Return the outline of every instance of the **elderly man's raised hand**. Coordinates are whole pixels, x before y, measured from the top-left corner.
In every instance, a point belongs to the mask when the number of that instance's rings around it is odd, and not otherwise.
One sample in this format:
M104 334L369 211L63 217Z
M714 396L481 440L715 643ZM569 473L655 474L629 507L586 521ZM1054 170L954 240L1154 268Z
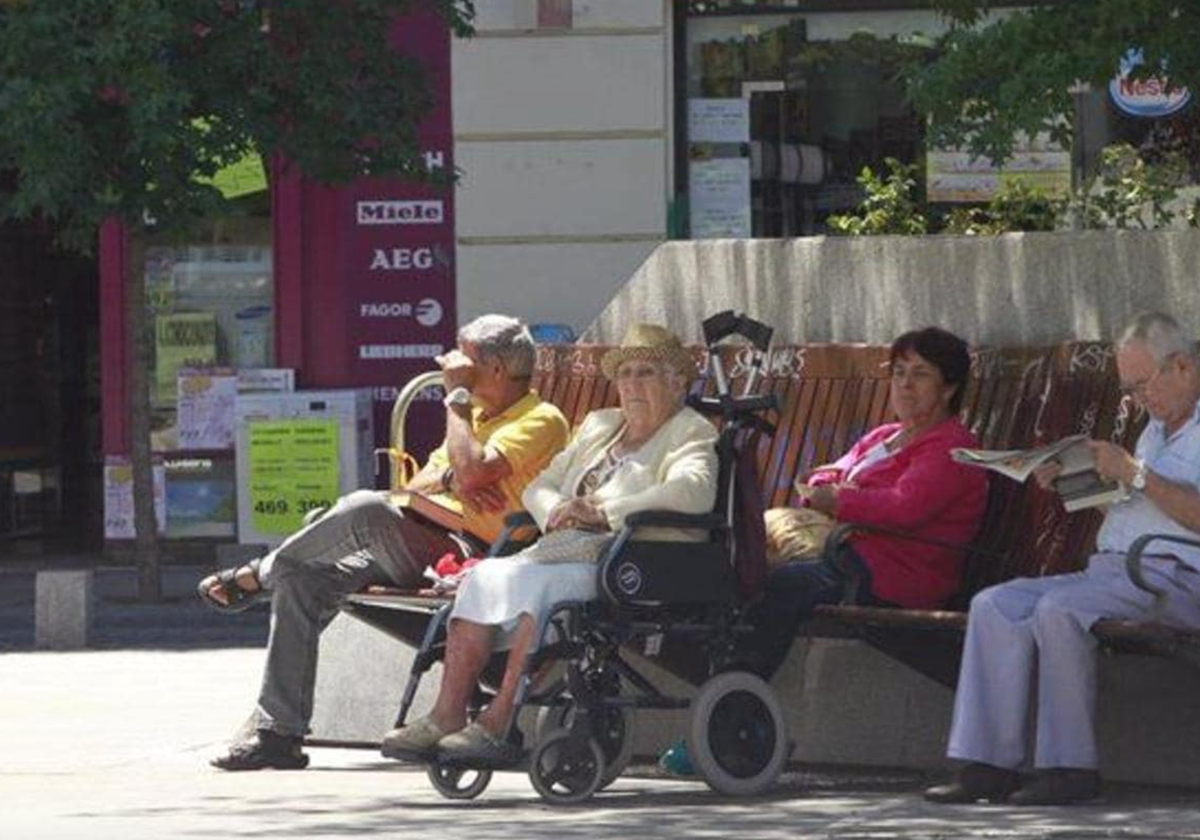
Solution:
M477 370L473 361L461 351L455 348L442 355L435 357L435 362L441 367L443 374L445 391L449 391L459 387L464 387L470 390L474 382Z

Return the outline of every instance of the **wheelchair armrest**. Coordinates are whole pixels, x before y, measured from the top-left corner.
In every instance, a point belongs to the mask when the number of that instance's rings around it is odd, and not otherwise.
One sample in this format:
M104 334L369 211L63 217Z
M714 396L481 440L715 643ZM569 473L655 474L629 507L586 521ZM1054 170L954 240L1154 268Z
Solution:
M628 515L625 519L625 530L629 531L645 527L669 527L700 530L724 529L728 526L722 517L713 513L691 514L667 510L647 510Z
M604 555L600 564L602 577L604 568L622 554L627 543L631 541L635 532L642 528L651 527L669 527L696 530L728 530L728 525L722 517L711 512L698 514L692 514L662 509L635 512L625 517L625 525L616 535Z
M1142 566L1142 560L1145 555L1145 549L1151 542L1162 541L1186 545L1194 547L1200 547L1200 540L1192 538L1169 534L1147 534L1139 537L1132 543L1126 555L1126 571L1131 582L1137 587L1157 597L1164 594L1162 590L1152 585L1146 580ZM1176 562L1184 562L1178 558L1174 558Z

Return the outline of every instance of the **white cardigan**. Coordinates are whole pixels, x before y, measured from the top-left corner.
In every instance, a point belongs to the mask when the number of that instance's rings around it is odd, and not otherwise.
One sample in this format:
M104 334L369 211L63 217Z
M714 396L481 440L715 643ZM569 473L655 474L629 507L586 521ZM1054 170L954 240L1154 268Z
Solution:
M717 431L709 421L691 408L684 407L663 424L656 433L637 450L631 453L594 495L612 530L621 530L628 514L651 509L663 509L686 513L710 513L715 502L718 462L715 449ZM576 490L584 473L603 457L606 449L623 428L624 422L620 409L599 409L588 414L572 440L526 488L522 497L524 505L544 532L549 512L561 502L576 495ZM695 540L698 535L678 529L655 529L639 536L643 538Z

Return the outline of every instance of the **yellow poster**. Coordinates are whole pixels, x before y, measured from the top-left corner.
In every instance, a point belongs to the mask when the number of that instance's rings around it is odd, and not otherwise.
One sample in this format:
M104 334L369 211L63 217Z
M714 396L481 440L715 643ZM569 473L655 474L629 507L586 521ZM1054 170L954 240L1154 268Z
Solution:
M157 316L155 324L155 378L154 401L160 404L173 404L176 398L177 388L176 380L178 371L181 367L203 367L213 365L217 359L217 320L213 313L177 313Z
M304 516L311 510L332 505L339 494L338 421L279 420L252 422L249 426L249 489L253 526L261 534L288 535L299 527Z

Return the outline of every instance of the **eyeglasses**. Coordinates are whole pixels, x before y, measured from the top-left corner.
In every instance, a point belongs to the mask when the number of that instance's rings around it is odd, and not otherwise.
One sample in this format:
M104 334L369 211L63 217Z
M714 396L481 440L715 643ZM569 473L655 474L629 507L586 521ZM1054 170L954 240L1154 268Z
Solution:
M1154 373L1137 382L1122 384L1120 390L1123 396L1130 396L1140 399L1144 399L1150 387L1154 385L1161 375L1165 373L1172 364L1178 354L1170 354L1161 363Z

